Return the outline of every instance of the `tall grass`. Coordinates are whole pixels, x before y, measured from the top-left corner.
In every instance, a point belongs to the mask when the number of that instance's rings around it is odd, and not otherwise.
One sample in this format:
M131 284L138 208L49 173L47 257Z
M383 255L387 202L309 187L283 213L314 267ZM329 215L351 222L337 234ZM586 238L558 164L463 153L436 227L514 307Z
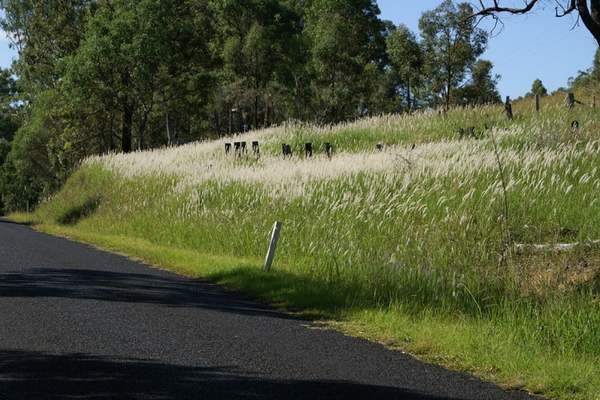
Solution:
M517 121L507 122L498 107L453 110L444 115L429 111L409 116L383 116L330 127L289 125L222 140L125 155L116 154L88 159L59 194L39 207L35 219L47 223L70 223L80 231L140 238L159 246L258 260L264 255L271 226L276 219L285 223L275 267L291 284L313 286L302 290L315 298L298 300L284 290L278 295L292 306L311 307L338 318L353 309L350 319L376 335L400 336L404 331L392 322L412 320L411 336L420 337L419 324L441 327L458 324L471 335L468 347L453 335L453 344L441 345L448 332L438 329L438 351L461 357L460 366L469 366L483 375L514 383L518 375L527 387L566 398L588 398L600 392L600 292L598 249L591 243L600 237L600 147L595 110L579 108L570 112L558 105L549 105L537 116L516 107ZM281 143L292 143L297 150L307 140L317 145L332 142L337 150L332 160L325 157L283 159L278 153ZM262 158L225 156L222 144L233 140L260 140L264 150ZM583 244L571 253L515 253L513 244L558 243L568 241ZM584 376L596 375L583 383L570 372L561 380L538 364L535 374L525 372L535 358L564 373L567 364ZM472 347L483 339L469 330L478 327L498 351L481 352ZM476 127L476 137L459 138L459 128ZM582 130L576 135L571 130L569 121L578 119ZM269 283L255 281L255 275L240 276L263 288ZM374 151L374 144L386 143L384 152ZM499 169L499 161L505 175L504 185ZM506 231L513 242L506 244Z

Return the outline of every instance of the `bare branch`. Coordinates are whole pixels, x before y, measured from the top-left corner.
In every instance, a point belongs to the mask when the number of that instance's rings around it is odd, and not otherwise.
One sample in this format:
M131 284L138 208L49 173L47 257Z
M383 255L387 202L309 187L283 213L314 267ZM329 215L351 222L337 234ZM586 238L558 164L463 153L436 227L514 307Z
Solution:
M481 7L480 11L474 14L473 17L480 16L490 16L499 13L521 14L525 14L531 11L541 0L532 0L526 1L523 7L501 7L498 0L493 0L493 6L489 7L486 7L483 0L479 0Z
M600 0L554 0L556 7L555 6L556 17L563 17L577 12L577 18L574 27L579 25L579 21L582 21L585 26L600 45ZM509 14L526 14L533 10L535 6L542 2L541 0L523 0L523 7L507 7L501 5L502 0L478 0L480 8L478 12L474 13L470 18L480 18L492 16L495 20L499 18L498 14L506 13Z
M556 11L556 17L563 17L571 13L577 9L577 4L576 0L570 0L569 5L569 6L565 8L558 0L554 0L557 4Z

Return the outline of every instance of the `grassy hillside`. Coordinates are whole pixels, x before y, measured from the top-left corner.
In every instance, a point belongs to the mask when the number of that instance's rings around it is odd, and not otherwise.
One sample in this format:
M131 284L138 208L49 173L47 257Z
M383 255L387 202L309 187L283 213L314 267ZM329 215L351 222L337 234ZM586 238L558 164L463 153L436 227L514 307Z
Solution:
M600 239L600 149L599 112L584 105L568 112L559 98L546 98L542 112L536 115L529 100L515 105L516 120L507 122L500 107L457 109L445 114L430 111L408 116L384 116L331 127L292 125L249 133L241 137L126 155L110 155L87 160L56 196L44 202L33 215L13 217L38 223L42 229L101 245L189 275L205 277L289 308L326 319L337 328L415 353L425 359L472 372L514 388L522 388L565 399L600 399L600 247L595 240ZM267 275L260 271L272 226L276 219L285 223L273 272ZM261 158L225 156L224 142L258 140L262 146ZM312 142L318 151L312 159L305 159L300 152L305 142ZM291 143L296 153L291 160L280 157L281 143ZM321 151L324 142L335 145L335 155L330 161ZM557 243L580 243L571 250L559 252L551 249ZM474 127L474 134L459 135L458 130ZM576 119L581 128L574 133L569 126ZM375 151L375 143L385 143L384 152ZM548 245L538 251L527 245Z

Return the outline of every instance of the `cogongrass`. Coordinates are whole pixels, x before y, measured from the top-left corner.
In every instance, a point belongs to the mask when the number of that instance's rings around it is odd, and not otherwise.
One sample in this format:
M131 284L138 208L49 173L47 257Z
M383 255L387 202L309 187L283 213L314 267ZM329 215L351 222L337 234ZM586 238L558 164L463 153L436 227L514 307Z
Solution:
M595 127L596 110L579 108L571 112L558 105L550 105L537 116L518 112L516 121L506 121L499 106L452 110L445 115L430 111L410 115L376 117L331 127L291 125L250 133L245 136L126 155L116 154L91 158L74 174L61 192L38 209L38 220L58 223L68 213L82 217L75 222L78 229L145 239L158 245L256 260L263 258L272 225L277 219L285 224L274 268L314 287L315 299L293 304L314 307L321 310L394 310L418 321L426 316L454 321L468 320L495 325L519 351L562 359L600 359L600 289L598 251L592 243L566 255L516 253L513 244L575 242L590 243L600 238L600 142ZM337 146L332 160L320 154L309 160L298 155L286 160L278 155L280 143L293 143L298 150L305 140L320 145L328 141ZM260 140L266 150L258 161L251 154L240 159L224 155L223 143L235 140ZM458 138L457 128L475 125L480 132L476 138ZM572 132L569 121L578 119L581 131ZM383 152L374 151L374 143L387 143ZM505 174L506 188L502 185L501 168ZM85 204L95 204L94 208L86 211Z

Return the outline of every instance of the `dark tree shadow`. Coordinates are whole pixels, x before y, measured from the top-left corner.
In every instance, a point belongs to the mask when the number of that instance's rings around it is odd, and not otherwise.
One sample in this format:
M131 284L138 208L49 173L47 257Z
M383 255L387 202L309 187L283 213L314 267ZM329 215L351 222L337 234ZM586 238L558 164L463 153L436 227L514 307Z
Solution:
M57 223L64 225L74 225L81 220L93 214L99 206L101 201L99 197L91 197L81 204L72 207L68 209L61 215L57 219Z
M13 351L0 351L0 399L34 400L82 399L89 400L122 399L207 399L375 399L442 400L438 398L398 388L360 384L346 381L310 381L265 379L230 368L194 367L171 365L144 360L106 358L83 354L53 355L44 353Z
M163 277L151 274L100 271L81 269L49 268L40 267L26 270L25 272L0 273L0 297L27 298L63 298L96 300L112 302L143 303L171 307L198 307L246 315L266 316L276 318L294 319L295 317L275 310L270 307L248 299L240 294L229 292L209 283L176 277Z

